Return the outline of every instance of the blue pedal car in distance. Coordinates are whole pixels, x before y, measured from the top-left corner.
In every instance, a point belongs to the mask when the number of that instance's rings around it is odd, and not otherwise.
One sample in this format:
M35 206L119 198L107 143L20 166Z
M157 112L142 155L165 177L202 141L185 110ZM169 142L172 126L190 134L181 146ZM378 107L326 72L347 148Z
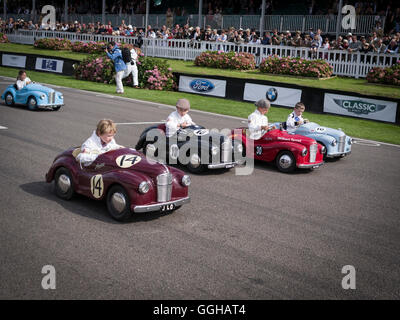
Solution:
M348 136L340 129L334 129L326 127L321 126L316 123L312 122L306 122L295 129L288 131L289 133L306 136L312 138L322 145L326 147L326 151L325 158L337 158L342 157L351 154L352 138ZM282 127L280 128L286 129L286 122L280 123L279 122L274 124L277 128Z
M27 85L23 88L18 91L16 85L12 85L8 86L4 92L1 97L5 101L6 105L11 106L15 104L20 104L25 105L31 110L35 110L41 107L48 108L54 110L58 110L64 105L63 94L51 88L42 85L37 83L32 83Z

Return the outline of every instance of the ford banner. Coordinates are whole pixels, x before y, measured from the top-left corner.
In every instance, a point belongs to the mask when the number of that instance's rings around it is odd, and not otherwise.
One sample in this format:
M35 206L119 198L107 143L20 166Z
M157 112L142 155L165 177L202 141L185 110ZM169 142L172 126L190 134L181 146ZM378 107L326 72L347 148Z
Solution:
M16 55L8 54L3 54L2 57L2 65L5 66L13 67L24 68L26 67L26 63L27 57L25 56Z
M361 97L325 93L324 102L324 112L332 113L349 116L390 122L395 122L396 120L397 103L390 101L372 99Z
M224 80L209 79L203 78L196 78L185 76L180 76L179 81L179 91L201 94L206 95L210 95L220 97L226 97L226 81Z

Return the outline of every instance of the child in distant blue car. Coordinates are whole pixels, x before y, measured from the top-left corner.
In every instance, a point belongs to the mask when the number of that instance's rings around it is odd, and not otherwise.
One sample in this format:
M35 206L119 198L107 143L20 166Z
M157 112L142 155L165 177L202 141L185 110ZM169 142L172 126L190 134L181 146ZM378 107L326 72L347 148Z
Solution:
M293 130L300 125L304 123L304 119L303 119L302 115L305 110L305 107L303 103L302 102L298 102L295 106L293 111L288 117L286 122L287 130Z
M17 90L21 90L23 88L27 85L31 83L33 83L32 82L28 76L27 78L26 71L24 70L20 70L17 77L16 84L15 83L16 87Z

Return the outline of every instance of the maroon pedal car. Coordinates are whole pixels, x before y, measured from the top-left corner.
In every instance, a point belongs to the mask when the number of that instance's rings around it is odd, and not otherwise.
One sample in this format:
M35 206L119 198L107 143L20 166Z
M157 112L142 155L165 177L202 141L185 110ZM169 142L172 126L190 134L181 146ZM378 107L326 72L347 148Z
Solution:
M291 134L284 130L276 129L264 132L260 139L256 140L250 140L247 128L239 128L232 131L232 138L243 142L243 153L246 152L248 142L250 141L254 143L254 148L253 157L257 160L275 163L279 171L284 172L290 172L294 171L296 167L302 169L314 169L324 164L323 156L326 151L325 147L321 145L311 138L299 135Z
M149 159L141 153L129 148L122 148L99 155L95 161L89 166L82 166L76 158L81 148L72 148L65 151L56 157L50 169L46 175L46 182L55 181L55 192L60 198L69 200L75 192L96 200L106 199L108 211L113 218L119 221L129 220L133 213L140 213L158 211L164 212L174 210L191 201L188 195L188 188L191 178L180 170Z

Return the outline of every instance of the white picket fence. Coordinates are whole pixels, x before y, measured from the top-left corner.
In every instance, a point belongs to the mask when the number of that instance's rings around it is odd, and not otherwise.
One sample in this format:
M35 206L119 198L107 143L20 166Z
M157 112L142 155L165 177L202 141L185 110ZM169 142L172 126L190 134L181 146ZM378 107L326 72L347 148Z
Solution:
M369 53L365 54L360 52L352 53L342 50L324 50L320 49L315 55L311 54L309 48L303 47L280 46L253 44L243 44L210 42L172 39L165 40L161 39L149 39L145 38L142 48L143 53L148 56L173 59L186 60L193 60L201 53L208 50L223 51L246 52L254 54L256 58L256 64L259 65L263 59L269 56L274 55L281 57L301 57L309 60L318 58L323 59L333 66L333 74L335 75L352 77L356 78L365 77L370 69L374 67L385 67L390 66L396 63L400 60L400 54L383 54ZM10 41L15 43L32 44L38 39L45 38L59 38L68 39L73 42L78 41L88 42L91 41L102 41L107 42L112 41L133 44L137 42L137 37L113 36L69 33L65 32L37 31L19 30L7 35Z

